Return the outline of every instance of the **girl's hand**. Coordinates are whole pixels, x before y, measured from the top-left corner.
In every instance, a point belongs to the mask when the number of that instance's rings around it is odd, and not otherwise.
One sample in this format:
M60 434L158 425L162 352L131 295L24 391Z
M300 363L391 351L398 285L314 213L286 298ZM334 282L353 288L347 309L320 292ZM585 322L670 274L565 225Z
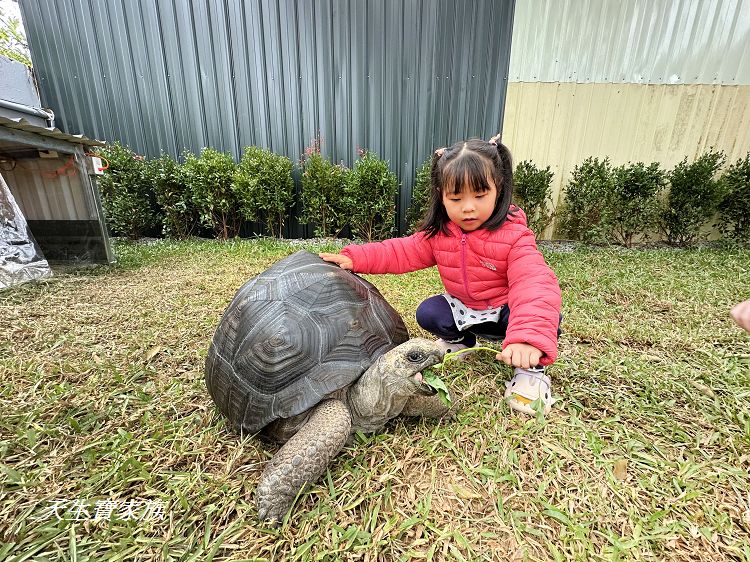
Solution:
M522 343L511 343L501 353L497 354L496 359L514 367L520 367L526 369L537 366L544 353L530 344Z
M731 309L730 313L735 322L741 327L750 333L750 300L747 300L738 304Z
M338 254L324 253L319 253L319 257L325 261L337 264L341 268L347 270L352 270L353 266L352 260L346 256Z

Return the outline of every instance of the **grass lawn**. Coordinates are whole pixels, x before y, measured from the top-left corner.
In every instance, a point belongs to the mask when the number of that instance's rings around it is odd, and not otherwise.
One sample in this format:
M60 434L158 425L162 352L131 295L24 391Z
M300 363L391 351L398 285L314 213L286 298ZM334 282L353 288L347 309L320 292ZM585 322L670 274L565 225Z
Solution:
M275 447L231 432L209 398L203 380L203 362L218 319L238 288L249 278L300 247L271 241L118 244L118 266L62 273L44 282L0 292L0 560L146 560L642 560L750 560L750 337L732 323L727 313L733 304L750 296L750 250L608 250L544 251L563 288L564 321L558 362L550 369L558 402L549 417L537 420L513 414L500 399L511 370L484 353L451 368L446 378L459 408L454 417L437 421L395 419L381 435L360 436L336 458L322 480L302 495L287 522L276 530L258 525L252 499L256 482ZM412 335L421 335L412 315L421 299L442 291L437 272L429 270L401 276L367 276L404 317ZM113 519L93 518L111 500Z

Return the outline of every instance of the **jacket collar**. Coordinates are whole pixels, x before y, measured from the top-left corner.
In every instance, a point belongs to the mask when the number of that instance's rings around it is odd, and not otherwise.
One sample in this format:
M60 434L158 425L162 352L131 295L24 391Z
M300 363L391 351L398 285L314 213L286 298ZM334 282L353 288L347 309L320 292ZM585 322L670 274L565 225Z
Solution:
M452 236L460 238L465 234L467 238L473 238L485 240L492 234L488 230L481 228L477 230L470 232L464 232L458 225L451 221L447 222L448 229Z

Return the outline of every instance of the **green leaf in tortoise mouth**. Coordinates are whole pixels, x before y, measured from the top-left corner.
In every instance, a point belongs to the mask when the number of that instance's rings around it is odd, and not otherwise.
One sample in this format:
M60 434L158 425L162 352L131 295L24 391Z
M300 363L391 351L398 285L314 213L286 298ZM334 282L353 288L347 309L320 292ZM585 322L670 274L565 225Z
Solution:
M467 348L446 354L443 358L443 362L435 365L431 368L422 370L423 382L432 388L437 392L439 398L446 406L451 407L452 402L446 383L436 374L444 371L446 362L451 360L460 355L471 352L482 351L489 351L496 354L500 351L489 347L480 346L478 347Z
M444 382L437 376L433 370L428 368L422 371L423 378L423 382L429 386L437 392L439 398L446 406L450 407L452 403L448 389Z

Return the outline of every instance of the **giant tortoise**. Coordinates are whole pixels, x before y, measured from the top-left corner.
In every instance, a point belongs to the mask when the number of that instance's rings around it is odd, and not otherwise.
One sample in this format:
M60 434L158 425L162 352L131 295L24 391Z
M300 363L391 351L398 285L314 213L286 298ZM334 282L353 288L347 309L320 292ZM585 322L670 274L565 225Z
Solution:
M419 338L410 339L402 319L373 285L358 276L303 250L283 259L241 287L223 315L207 354L205 378L209 393L219 409L238 431L263 435L284 444L266 466L256 490L256 503L260 520L280 522L304 486L317 480L355 431L374 432L382 429L388 421L399 414L438 417L448 410L424 381L420 371L440 362L443 354L434 342Z

